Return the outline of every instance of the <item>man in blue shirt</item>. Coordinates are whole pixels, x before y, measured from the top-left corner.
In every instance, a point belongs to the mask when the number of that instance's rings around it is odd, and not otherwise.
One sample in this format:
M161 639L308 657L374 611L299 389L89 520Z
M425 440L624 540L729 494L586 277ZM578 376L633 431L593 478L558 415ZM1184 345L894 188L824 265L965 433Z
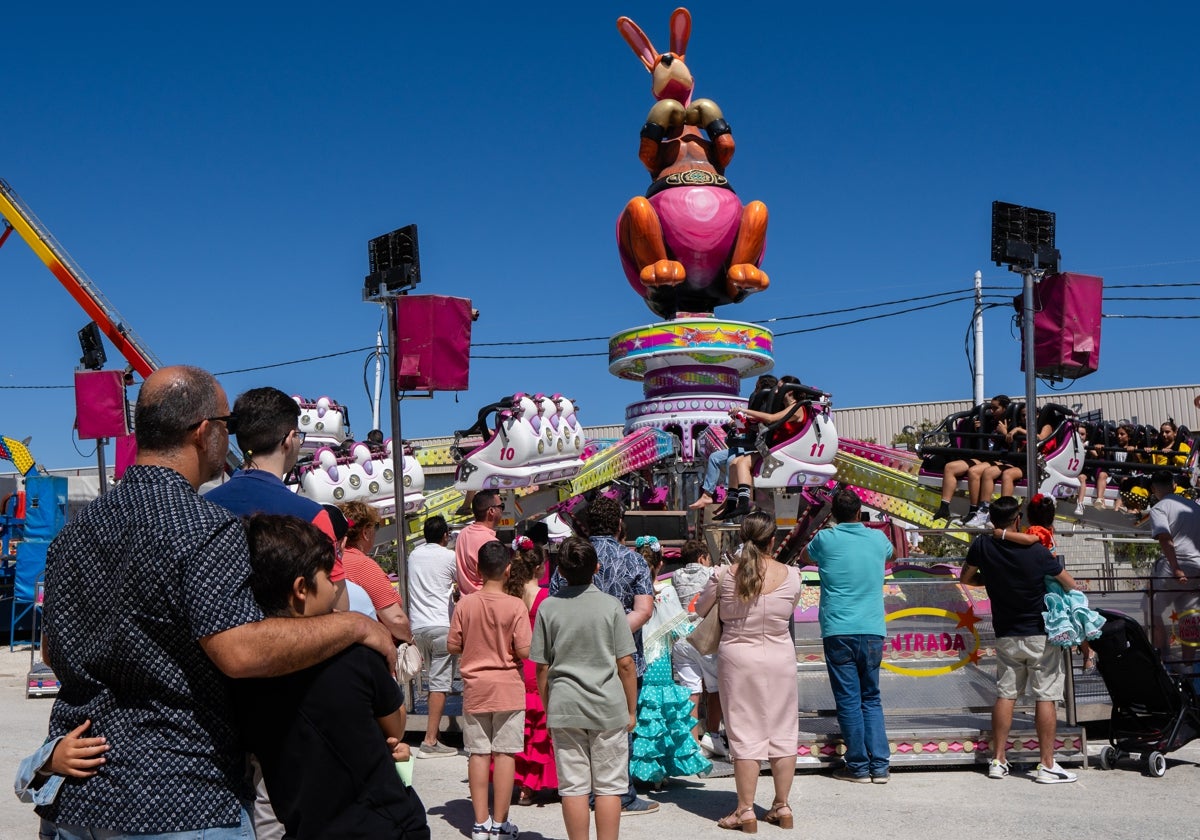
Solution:
M299 430L300 407L292 397L274 387L262 387L249 390L239 396L232 407L237 420L235 434L244 458L244 466L226 482L206 493L205 498L240 516L261 512L294 516L312 522L333 539L334 533L328 514L317 501L297 495L281 479L296 466L304 439L304 433ZM339 561L333 577L335 583L343 578Z
M851 489L841 489L835 494L831 510L835 525L816 534L807 549L808 557L817 564L821 583L819 618L826 663L836 704L840 731L846 747L844 767L834 773L836 779L862 783L886 783L889 779L889 750L879 689L879 672L885 635L884 582L886 561L892 556L893 548L881 531L865 527L859 520L861 501Z

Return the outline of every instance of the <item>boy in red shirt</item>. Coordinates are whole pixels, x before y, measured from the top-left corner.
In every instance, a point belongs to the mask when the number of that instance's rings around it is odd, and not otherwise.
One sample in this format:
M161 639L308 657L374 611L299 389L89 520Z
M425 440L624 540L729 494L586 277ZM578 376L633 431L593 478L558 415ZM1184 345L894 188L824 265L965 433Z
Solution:
M511 571L511 554L498 540L485 543L479 550L478 565L482 583L480 590L464 596L455 607L447 640L448 653L461 654L460 669L464 684L464 745L469 754L468 779L475 820L471 840L517 840L518 828L507 820L514 781L515 755L524 749L525 690L521 662L530 655L531 627L523 600L504 593L504 584ZM489 815L488 794L489 764L492 768L493 808Z

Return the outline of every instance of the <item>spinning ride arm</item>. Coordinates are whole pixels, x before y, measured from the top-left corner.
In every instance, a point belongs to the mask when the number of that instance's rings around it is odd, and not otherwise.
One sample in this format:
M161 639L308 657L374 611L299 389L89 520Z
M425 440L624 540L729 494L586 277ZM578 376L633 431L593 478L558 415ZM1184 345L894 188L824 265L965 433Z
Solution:
M7 182L0 178L0 215L6 219L9 227L17 232L118 350L133 369L144 378L162 365L137 336L124 322L120 315L95 284L54 238Z

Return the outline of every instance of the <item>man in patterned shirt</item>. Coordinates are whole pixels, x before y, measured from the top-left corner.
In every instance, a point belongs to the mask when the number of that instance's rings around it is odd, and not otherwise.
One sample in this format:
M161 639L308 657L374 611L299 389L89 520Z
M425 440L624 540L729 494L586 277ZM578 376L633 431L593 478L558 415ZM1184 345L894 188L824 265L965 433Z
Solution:
M616 598L623 606L636 646L634 657L640 692L642 676L646 668L641 629L653 613L654 599L652 578L646 562L641 555L620 541L624 531L622 506L618 501L606 496L598 496L589 504L586 515L590 540L598 555L599 567L592 581L599 590ZM630 773L630 787L621 798L623 816L655 812L659 803L637 799ZM569 584L556 570L550 581L550 595L556 595Z
M62 684L50 718L50 734L57 737L91 719L93 736L104 736L112 747L95 776L67 780L54 803L38 808L40 815L57 823L60 837L73 840L103 829L106 839L149 833L166 838L203 829L207 838L251 837L244 755L235 733L226 677L277 676L309 667L358 641L386 656L395 656L389 632L358 612L307 618L263 618L247 582L251 572L245 534L237 517L197 495L198 486L220 474L236 422L225 394L211 373L182 366L156 370L142 385L135 412L138 458L118 486L92 503L64 528L48 550L43 653Z

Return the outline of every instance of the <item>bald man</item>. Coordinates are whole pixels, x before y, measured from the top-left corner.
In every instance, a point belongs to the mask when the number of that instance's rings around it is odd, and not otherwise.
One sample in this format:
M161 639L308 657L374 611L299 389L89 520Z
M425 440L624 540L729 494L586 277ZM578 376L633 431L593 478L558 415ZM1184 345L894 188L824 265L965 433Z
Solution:
M60 838L91 837L99 829L109 838L203 830L206 838L252 837L246 803L252 794L243 782L245 758L234 730L226 678L279 676L307 668L358 642L394 660L394 644L383 626L360 613L337 613L315 618L264 618L251 593L248 547L241 523L232 513L199 497L198 487L220 474L236 424L225 393L211 373L180 365L155 371L142 385L135 412L138 458L119 484L70 521L50 547L47 555L44 654L62 685L50 717L50 736L62 736L90 719L90 736L105 737L111 748L93 776L64 784L55 802L38 808L40 815L57 823Z

